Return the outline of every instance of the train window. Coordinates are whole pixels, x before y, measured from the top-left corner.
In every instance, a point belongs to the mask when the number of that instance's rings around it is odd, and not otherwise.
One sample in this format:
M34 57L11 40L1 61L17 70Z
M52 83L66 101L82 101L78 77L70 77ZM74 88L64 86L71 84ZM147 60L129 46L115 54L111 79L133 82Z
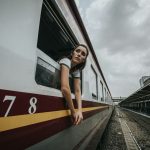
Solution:
M100 85L101 91L100 89L101 97L101 101L104 101L104 94L103 89L103 85L102 81L100 81Z
M90 91L92 95L92 98L96 100L98 99L98 91L97 80L97 76L96 72L92 66L91 65L91 69L89 70L90 74L89 72L90 76Z
M38 84L43 85L48 87L57 88L55 89L60 89L60 80L58 80L60 77L60 72L59 70L55 68L51 65L40 58L38 58L37 61L37 66L35 79L37 83ZM70 75L69 79L71 90L72 93L73 91L73 81Z
M51 65L46 62L40 58L38 58L37 63L37 71L36 76L35 78L37 83L41 85L47 86L48 87L52 87L58 89L60 88L60 81L56 79L59 77L59 70L56 69Z
M107 97L106 88L104 88L104 98L106 102Z
M55 1L48 0L44 0L43 3L41 14L39 30L37 46L43 53L42 52L43 56L38 56L37 63L35 79L37 83L38 84L53 88L60 89L60 73L59 68L56 68L56 65L53 65L54 63L58 65L58 60L59 60L63 57L68 55L77 43L77 41L74 35L66 22L57 6L56 7ZM73 93L73 80L71 76L70 79L69 77L71 90ZM50 57L49 61L45 60L45 56L46 56ZM52 60L52 64L51 63Z
M107 91L107 101L109 101L109 93Z

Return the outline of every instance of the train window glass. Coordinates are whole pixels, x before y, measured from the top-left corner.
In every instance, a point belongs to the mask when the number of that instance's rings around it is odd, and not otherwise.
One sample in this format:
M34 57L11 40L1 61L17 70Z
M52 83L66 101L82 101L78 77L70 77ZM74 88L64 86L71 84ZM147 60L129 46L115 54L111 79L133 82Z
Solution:
M60 88L60 81L56 79L59 77L59 70L58 70L51 65L46 62L40 58L38 58L37 63L37 67L36 71L37 69L35 80L36 78L36 82L41 85L47 86L48 87L52 87L58 89Z
M101 80L100 83L100 89L101 97L101 101L104 101L104 95L103 88L103 84Z
M104 98L106 102L107 97L106 92L106 88L104 88Z
M37 59L37 63L36 74L35 79L37 83L38 84L43 85L48 87L57 88L55 89L60 89L60 80L58 80L60 77L60 72L59 70L55 68L51 65L40 58ZM73 81L70 75L69 80L72 93L73 91Z
M109 101L109 93L107 91L107 101Z
M96 72L92 66L91 67L90 71L89 69L90 81L90 91L92 95L92 98L96 100L98 99L98 91L97 80L97 76Z

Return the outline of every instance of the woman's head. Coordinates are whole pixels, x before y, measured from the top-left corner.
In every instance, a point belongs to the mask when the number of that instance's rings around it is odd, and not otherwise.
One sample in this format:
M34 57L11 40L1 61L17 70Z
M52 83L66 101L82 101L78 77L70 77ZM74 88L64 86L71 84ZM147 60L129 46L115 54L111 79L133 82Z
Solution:
M78 44L72 52L71 55L71 61L73 65L74 66L75 66L73 70L76 69L74 70L78 69L82 70L85 66L87 57L89 53L88 50L88 49L85 45L81 44L79 44L79 46Z

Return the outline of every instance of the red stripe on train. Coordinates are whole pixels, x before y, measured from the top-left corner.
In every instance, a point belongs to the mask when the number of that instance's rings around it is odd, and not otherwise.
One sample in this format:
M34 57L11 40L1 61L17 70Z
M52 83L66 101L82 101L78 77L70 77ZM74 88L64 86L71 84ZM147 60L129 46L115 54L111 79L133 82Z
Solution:
M21 115L26 114L33 113L37 113L53 111L68 109L67 106L66 101L61 97L49 96L37 94L32 93L28 93L13 91L4 90L0 89L0 108L1 106L0 113L0 117L7 116ZM83 108L90 107L103 106L107 104L101 104L96 102L92 102L83 100ZM9 111L10 112L7 112L9 107L10 107L11 103L13 103ZM76 102L74 99L74 103L76 107ZM34 109L29 109L34 106ZM7 96L11 96L11 98L9 97Z

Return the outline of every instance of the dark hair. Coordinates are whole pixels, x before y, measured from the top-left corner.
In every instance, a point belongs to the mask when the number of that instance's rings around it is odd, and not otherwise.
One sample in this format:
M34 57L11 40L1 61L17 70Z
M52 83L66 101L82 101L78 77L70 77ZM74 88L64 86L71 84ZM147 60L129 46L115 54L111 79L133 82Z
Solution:
M87 46L83 44L80 44L76 45L74 49L73 49L71 53L68 57L70 59L72 59L72 55L71 55L77 47L81 46L85 48L86 48L87 52L87 54L84 62L75 66L76 67L71 68L70 72L72 72L79 69L80 71L83 70L86 64L86 60L88 55L89 55L89 52Z

